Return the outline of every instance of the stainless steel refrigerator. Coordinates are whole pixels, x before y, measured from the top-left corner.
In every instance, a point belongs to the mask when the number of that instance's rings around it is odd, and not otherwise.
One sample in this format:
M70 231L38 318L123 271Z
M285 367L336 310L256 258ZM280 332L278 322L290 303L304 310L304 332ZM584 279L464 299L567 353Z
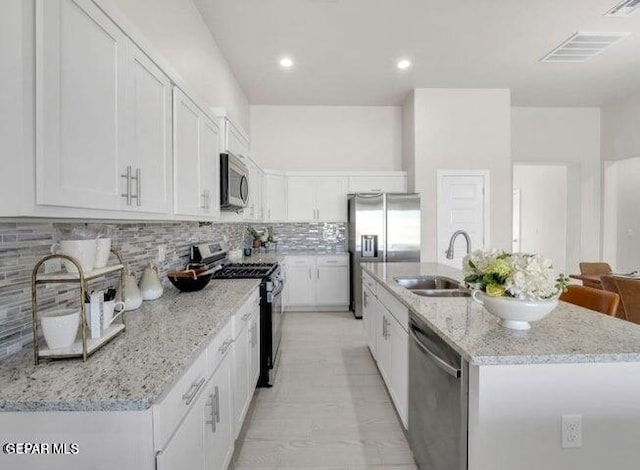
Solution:
M350 308L356 318L362 318L361 268L359 262L420 262L420 194L380 193L358 193L348 195L348 227L350 262Z

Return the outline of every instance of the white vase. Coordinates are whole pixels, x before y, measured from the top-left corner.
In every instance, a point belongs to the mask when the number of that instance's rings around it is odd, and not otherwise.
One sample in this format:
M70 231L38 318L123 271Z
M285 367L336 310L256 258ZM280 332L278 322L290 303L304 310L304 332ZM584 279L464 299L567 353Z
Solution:
M487 311L500 318L499 324L509 329L522 330L527 330L531 328L530 322L538 321L544 318L552 312L558 304L558 298L542 301L527 301L509 297L492 297L479 290L474 290L471 297L477 302L484 306Z

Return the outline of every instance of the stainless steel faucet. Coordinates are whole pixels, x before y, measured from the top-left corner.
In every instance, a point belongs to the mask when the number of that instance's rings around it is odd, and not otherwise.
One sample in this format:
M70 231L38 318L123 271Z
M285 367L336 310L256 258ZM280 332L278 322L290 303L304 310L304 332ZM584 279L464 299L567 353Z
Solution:
M459 231L454 232L451 237L449 242L449 246L446 252L446 258L452 260L454 257L454 247L455 241L458 235L463 235L466 241L467 254L469 254L471 250L471 241L470 237L466 231L462 230L457 230Z

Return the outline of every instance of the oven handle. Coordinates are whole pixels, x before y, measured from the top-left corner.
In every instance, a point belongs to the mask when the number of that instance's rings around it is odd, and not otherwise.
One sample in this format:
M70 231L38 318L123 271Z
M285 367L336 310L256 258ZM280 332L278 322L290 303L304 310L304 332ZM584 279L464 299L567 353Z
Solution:
M276 291L268 292L267 295L267 303L273 303L276 296L279 296L282 292L284 288L284 284L282 284L279 289L275 290Z

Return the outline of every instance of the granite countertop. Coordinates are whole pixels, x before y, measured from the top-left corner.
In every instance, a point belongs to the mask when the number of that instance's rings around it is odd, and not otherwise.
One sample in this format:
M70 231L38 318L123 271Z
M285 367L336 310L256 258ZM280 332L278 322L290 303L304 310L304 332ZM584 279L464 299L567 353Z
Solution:
M85 364L81 359L59 360L42 360L36 367L33 363L33 350L28 348L0 362L0 411L86 411L145 410L165 394L206 347L214 336L259 286L259 280L214 280L200 292L180 293L174 286L166 287L164 295L158 300L144 303L139 309L126 313L127 330L89 357Z
M425 275L442 275L461 281L463 276L460 270L433 263L362 263L362 268L380 282L404 304L473 365L564 363L627 362L640 362L640 325L635 324L563 302L545 319L532 323L531 330L519 331L507 329L497 323L498 319L470 298L431 298L418 296L399 286L394 279L400 276Z
M283 263L286 256L332 256L339 255L348 256L348 252L344 251L326 250L325 249L313 250L306 249L304 250L279 249L277 250L263 251L261 250L253 253L250 257L243 256L241 252L230 254L230 260L235 262L252 263Z

